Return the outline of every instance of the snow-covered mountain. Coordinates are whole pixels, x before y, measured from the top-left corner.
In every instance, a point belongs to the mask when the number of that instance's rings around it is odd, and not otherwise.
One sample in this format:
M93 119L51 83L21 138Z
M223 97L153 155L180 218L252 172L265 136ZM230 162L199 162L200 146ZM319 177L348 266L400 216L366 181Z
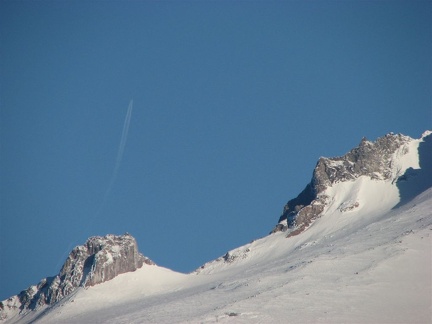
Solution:
M158 266L138 253L135 240L129 235L90 238L85 244L74 249L66 261L59 275L48 279L0 303L0 318L6 323L179 323L183 322L200 323L225 322L254 323L339 323L430 323L432 317L432 132L427 131L419 140L401 135L389 134L372 142L363 139L360 145L341 157L319 159L311 181L299 195L287 203L277 225L270 235L228 252L216 260L208 262L192 273L182 274Z
M143 264L153 265L154 264L151 260L139 253L136 241L132 236L127 233L121 236L109 235L102 237L95 236L88 239L85 244L74 248L70 253L58 275L42 279L39 284L30 287L19 294L8 299L0 304L0 319L6 319L11 317L15 314L22 314L48 306L53 305L72 293L79 287L90 287L110 280L123 273L134 271L142 267Z
M327 158L320 158L314 170L312 180L300 194L285 205L283 213L279 220L279 223L272 232L290 229L289 236L296 235L309 226L311 222L321 215L335 197L335 191L338 183L348 183L353 182L360 178L374 180L384 180L380 183L395 182L409 177L412 169L422 170L419 164L423 163L427 166L429 161L419 161L417 150L428 150L423 143L419 148L419 142L400 134L387 134L386 136L379 138L373 143L363 138L360 145L341 157ZM344 201L340 208L345 211L360 207L359 201ZM417 194L427 188L428 182L422 184L417 181L414 189ZM422 159L428 159L428 152L422 152ZM427 132L423 134L422 139L431 134ZM394 191L402 186L392 186ZM399 197L406 200L410 197ZM412 196L414 191L410 190Z

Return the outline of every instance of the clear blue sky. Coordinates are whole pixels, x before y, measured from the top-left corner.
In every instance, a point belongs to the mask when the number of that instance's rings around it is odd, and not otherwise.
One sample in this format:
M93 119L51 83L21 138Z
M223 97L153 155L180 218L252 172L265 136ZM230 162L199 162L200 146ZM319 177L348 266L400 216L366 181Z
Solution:
M296 196L308 183L318 157L341 155L358 144L363 136L373 140L391 131L417 137L432 126L431 106L432 8L431 1L138 1L0 1L0 105L1 165L0 300L15 294L44 277L56 274L71 249L93 235L132 233L137 239L141 252L163 266L186 273L236 247L267 234L276 223L287 200ZM97 215L112 177L126 113L131 98L134 102L127 143L116 180L101 212Z

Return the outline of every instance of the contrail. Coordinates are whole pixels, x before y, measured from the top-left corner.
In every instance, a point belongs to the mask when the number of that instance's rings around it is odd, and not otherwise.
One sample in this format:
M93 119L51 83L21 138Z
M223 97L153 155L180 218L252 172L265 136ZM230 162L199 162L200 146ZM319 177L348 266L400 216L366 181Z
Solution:
M122 134L119 146L114 169L112 176L106 191L102 202L99 208L96 213L94 218L96 218L102 210L110 194L116 179L121 163L125 146L126 144L130 123L132 113L133 105L133 100L131 100L129 104L124 123L123 127Z
M128 135L133 106L133 100L131 100L128 107L124 123L120 142L117 154L116 161L112 176L102 201L99 207L96 212L90 220L88 226L91 227L96 219L99 215L103 209L106 203L111 192L117 176L121 163ZM71 241L68 248L59 261L56 266L56 269L60 267L61 260L71 251L72 243Z
M114 176L117 173L120 166L123 155L124 149L126 144L129 127L132 113L133 105L133 100L131 100L129 104L126 116L124 123L121 140L119 146L114 172Z

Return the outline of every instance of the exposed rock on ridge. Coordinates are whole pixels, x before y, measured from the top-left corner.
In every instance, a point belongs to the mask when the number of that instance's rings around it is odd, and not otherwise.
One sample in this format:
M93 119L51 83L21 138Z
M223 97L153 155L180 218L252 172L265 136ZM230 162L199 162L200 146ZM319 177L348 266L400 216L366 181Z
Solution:
M324 210L328 197L323 193L326 189L336 183L354 180L361 176L367 176L372 179L381 180L395 180L401 175L398 169L395 167L393 157L396 151L399 151L402 155L408 152L408 144L413 138L399 134L391 133L379 138L375 142L371 142L363 138L358 146L343 156L330 158L321 157L318 161L313 173L312 180L300 194L295 198L290 200L284 207L283 212L279 219L279 223L275 227L272 232L291 230L288 236L292 236L300 233L306 229Z
M60 300L71 293L78 287L86 287L95 285L112 279L118 275L124 273L134 271L142 267L144 263L150 265L154 264L151 260L139 253L136 241L129 233L120 236L112 235L90 237L84 245L78 246L71 251L60 272L57 276L44 278L38 285L32 286L19 294L8 299L0 303L0 319L7 317L7 312L13 310L21 313L28 310L32 310L44 305L50 305Z

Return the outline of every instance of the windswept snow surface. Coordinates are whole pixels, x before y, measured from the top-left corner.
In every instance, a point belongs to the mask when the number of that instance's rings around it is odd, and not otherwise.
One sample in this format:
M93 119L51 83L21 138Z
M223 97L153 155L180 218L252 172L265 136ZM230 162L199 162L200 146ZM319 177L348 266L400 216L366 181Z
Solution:
M225 256L208 263L190 274L181 274L153 265L146 265L134 272L123 274L110 281L86 289L81 288L51 308L34 312L17 319L21 322L60 323L210 323L221 322L252 323L432 323L432 192L430 171L421 173L421 177L409 176L401 183L395 180L409 168L416 170L421 166L416 151L421 140L413 140L404 155L395 166L395 177L387 181L375 180L362 176L353 181L338 183L323 192L327 197L326 211L300 235L287 238L286 232L278 232L228 252ZM429 183L429 188L401 205L401 191L417 187L416 182ZM411 184L400 191L405 182Z

